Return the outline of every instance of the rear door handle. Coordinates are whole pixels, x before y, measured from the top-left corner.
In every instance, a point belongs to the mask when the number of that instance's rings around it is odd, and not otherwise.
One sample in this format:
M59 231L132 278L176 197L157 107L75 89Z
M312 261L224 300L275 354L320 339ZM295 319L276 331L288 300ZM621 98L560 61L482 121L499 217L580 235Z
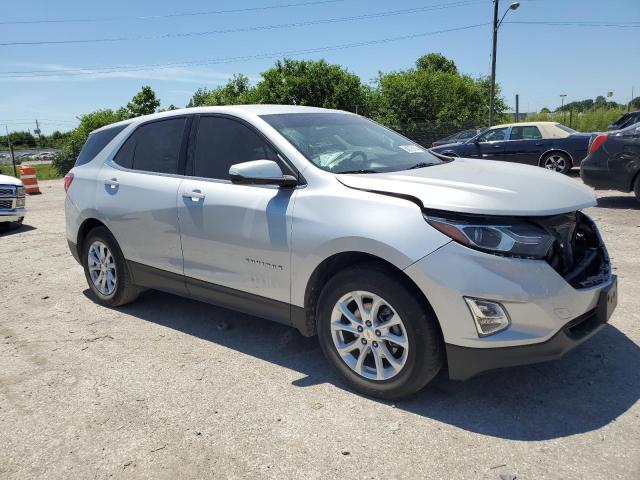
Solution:
M201 200L205 199L206 195L199 190L194 190L190 192L183 192L182 194L183 198L191 199L193 202L197 202Z
M116 178L112 178L110 179L105 179L104 182L105 185L108 186L113 189L117 188L119 185L119 183L117 179Z
M493 148L495 149L502 148L502 145L494 145Z

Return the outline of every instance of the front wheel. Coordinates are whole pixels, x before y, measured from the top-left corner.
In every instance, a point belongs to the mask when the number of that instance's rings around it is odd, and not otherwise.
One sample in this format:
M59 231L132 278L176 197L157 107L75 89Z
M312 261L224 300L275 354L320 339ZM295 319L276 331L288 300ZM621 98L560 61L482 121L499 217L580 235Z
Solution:
M571 160L569 158L566 154L559 152L551 152L543 157L540 163L543 168L560 173L564 174L568 173L572 166Z
M444 345L435 315L416 292L407 285L396 273L376 264L366 264L345 269L330 279L320 294L317 323L320 345L326 358L341 376L357 391L370 396L386 399L397 399L418 391L437 375L444 361Z

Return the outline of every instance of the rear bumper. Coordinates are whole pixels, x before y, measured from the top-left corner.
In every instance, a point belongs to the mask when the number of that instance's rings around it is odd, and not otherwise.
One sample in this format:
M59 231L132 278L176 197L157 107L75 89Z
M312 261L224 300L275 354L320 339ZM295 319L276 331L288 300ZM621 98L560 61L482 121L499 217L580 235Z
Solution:
M617 303L617 288L615 275L609 287L601 291L596 308L580 316L569 322L547 341L540 343L510 347L494 348L477 348L446 344L446 348L449 376L452 380L466 380L480 373L494 369L524 365L549 361L558 359L597 333L607 322Z

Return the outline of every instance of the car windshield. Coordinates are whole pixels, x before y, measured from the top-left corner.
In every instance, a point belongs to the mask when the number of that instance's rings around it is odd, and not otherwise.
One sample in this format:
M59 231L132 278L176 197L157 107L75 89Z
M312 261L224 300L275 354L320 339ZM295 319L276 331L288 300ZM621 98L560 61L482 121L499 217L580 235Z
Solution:
M577 133L576 130L559 123L558 124L557 122L556 127L570 134Z
M356 115L336 113L295 113L285 114L262 115L261 118L278 131L310 161L323 170L335 173L371 173L397 171L443 163L444 162L416 143L376 123Z

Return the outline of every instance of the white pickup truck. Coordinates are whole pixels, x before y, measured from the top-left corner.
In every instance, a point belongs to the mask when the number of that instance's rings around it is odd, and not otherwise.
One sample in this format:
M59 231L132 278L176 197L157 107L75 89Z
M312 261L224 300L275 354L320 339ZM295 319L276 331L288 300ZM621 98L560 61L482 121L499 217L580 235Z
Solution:
M25 192L22 182L18 179L10 176L0 175L0 230L20 225L22 222L26 213L25 204Z

